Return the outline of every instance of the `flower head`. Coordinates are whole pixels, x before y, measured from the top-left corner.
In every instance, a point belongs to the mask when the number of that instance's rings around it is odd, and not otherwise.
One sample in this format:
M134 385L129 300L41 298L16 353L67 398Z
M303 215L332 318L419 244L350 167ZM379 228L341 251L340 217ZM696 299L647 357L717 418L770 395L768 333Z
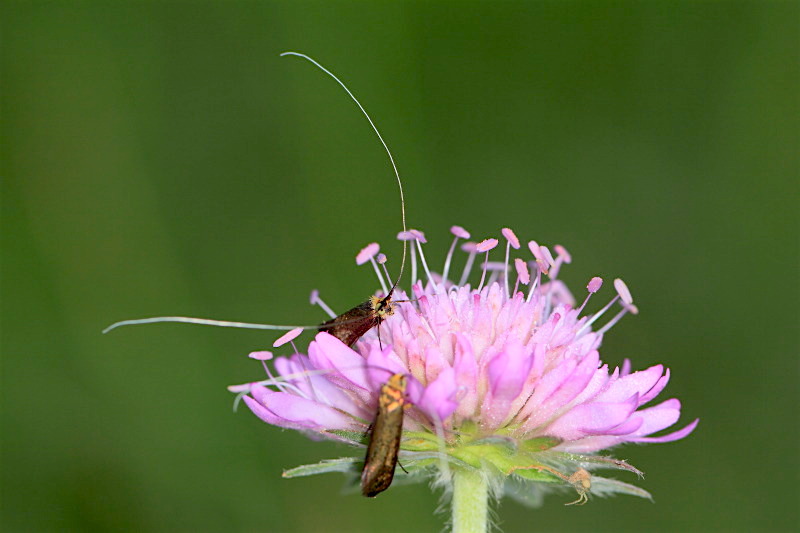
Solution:
M565 248L557 245L552 250L531 240L525 251L514 232L505 227L501 233L505 241L504 261L491 261L490 254L501 242L493 238L474 243L464 228L452 227L453 240L440 275L431 271L423 253L424 234L412 229L397 236L411 243L411 291L395 290L393 310L350 346L328 332L319 332L304 353L274 359L275 374L266 365L270 352L257 352L252 356L262 361L270 379L233 387L256 415L267 423L363 447L377 410L379 389L395 374L405 375L408 408L404 414L400 453L409 476L432 476L447 485L451 470L473 471L484 477L497 495L503 492L537 504L546 488L567 487L578 491L580 504L591 494L625 493L648 497L648 493L627 483L590 474L600 468L622 469L642 474L626 462L595 453L626 442L668 442L686 437L697 425L697 420L679 430L655 436L678 421L681 405L677 399L654 402L669 380L669 372L661 364L632 373L629 360L614 370L601 361L598 349L605 334L625 314L638 312L626 284L617 278L613 284L616 294L596 313L585 312L588 302L604 283L598 276L588 281L586 297L578 307L569 289L557 278L560 268L573 260ZM358 469L361 457L329 461L288 471L287 476ZM358 253L358 264L372 263L384 295L391 284L376 243ZM461 275L451 278L451 269L459 238L467 255ZM474 287L467 282L474 277L475 260L480 260L479 282ZM314 291L311 299L335 316Z

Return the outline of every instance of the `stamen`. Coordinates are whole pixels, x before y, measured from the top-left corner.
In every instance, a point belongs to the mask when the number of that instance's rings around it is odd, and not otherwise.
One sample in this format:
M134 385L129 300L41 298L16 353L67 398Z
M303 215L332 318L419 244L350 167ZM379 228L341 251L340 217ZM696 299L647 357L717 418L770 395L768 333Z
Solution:
M554 248L559 257L563 258L563 263L570 264L572 260L571 255L562 245L556 244Z
M607 323L601 328L597 331L597 335L602 334L608 330L612 327L626 314L631 310L626 306L628 305L623 305L623 309L619 312Z
M374 269L376 275L383 290L384 294L388 293L387 286L377 265L374 258L379 251L379 247L378 243L370 243L357 254L356 261L357 265L361 265L369 261L370 261Z
M450 231L457 237L459 237L465 239L469 239L470 237L470 233L462 227L460 226L455 225L453 226L452 226Z
M576 334L576 336L581 334L585 330L588 328L604 314L620 297L617 295L609 302L599 311L594 314L584 325Z
M427 242L425 238L423 233L417 230L413 229L409 231L416 236L416 244L419 254L422 265L430 284L433 289L434 293L439 294L438 287L430 271L426 261L424 255L421 244Z
M367 246L360 250L356 257L356 261L357 265L361 265L365 263L379 252L379 244L374 242L367 245Z
M412 280L412 286L416 283L417 277L416 250L414 246L410 246L411 258L411 264L412 270L411 274ZM416 240L416 235L410 231L405 231L398 233L397 238L402 241Z
M549 272L549 270L552 270L555 265L555 261L550 251L546 246L542 245L540 249L545 261L547 262L548 267L548 271L544 272L552 279L555 279L555 274Z
M529 288L528 294L526 298L526 302L529 302L532 298L536 290L541 284L541 274L542 276L541 263L537 260L530 263L530 266L534 268L536 272L536 276ZM535 248L538 250L538 244ZM531 250L535 249L532 246ZM534 243L536 241L531 241Z
M535 240L531 240L528 244L530 250L534 256L536 260L539 272L546 274L548 273L548 264L546 259L542 253L542 249Z
M587 286L588 291L593 294L599 291L602 286L603 282L603 278L595 276L591 279Z
M287 343L292 341L302 333L303 329L301 328L296 328L291 330L282 336L273 343L273 347L277 348Z
M515 258L515 267L519 280L522 284L527 285L530 283L530 277L529 270L525 261L519 258Z
M515 258L514 263L517 274L517 278L515 284L513 293L516 295L520 284L527 285L530 281L530 277L527 265L523 260L519 258Z
M488 263L489 251L496 247L498 245L499 241L493 238L488 238L477 244L476 249L479 252L485 252L486 254L481 279L477 289L479 292L482 288L485 280Z
M450 231L455 236L453 241L447 254L443 270L442 279L442 285L446 286L452 258L457 242L459 238L470 239L470 234L465 229L459 226L452 226Z
M310 305L319 305L331 318L335 318L338 316L319 296L319 290L313 289L310 295Z
M591 296L598 291L601 287L603 283L602 278L598 277L593 277L587 285L587 289L589 293L586 297L584 301L577 311L579 316L582 311L588 302Z
M567 264L571 263L571 256L567 250L561 245L556 244L554 248L557 254L554 266L550 275L551 279L555 279L557 276L559 271L562 264Z
M385 282L382 274L374 257L369 259L373 267L382 289L384 294L388 294L388 288ZM388 270L387 275L388 277ZM391 278L386 278L389 279Z
M389 280L391 279L388 270L386 266L388 259L386 255L382 253L381 253L376 256L377 263L381 265L386 276L386 279ZM385 292L384 294L389 294Z
M269 378L274 381L274 386L278 388L282 392L286 392L285 387L290 386L304 397L306 396L295 386L290 383L284 382L282 383L274 380L275 378L266 362L267 361L273 359L273 354L268 351L257 351L255 352L251 352L248 356L253 359L260 360L265 371Z
M471 272L471 269L474 263L475 257L477 253L476 243L469 241L461 245L461 249L469 253L469 255L460 279L458 285L460 286L464 286Z
M626 284L619 278L614 279L614 286L618 294L624 303L628 304L632 304L633 301L632 296Z
M508 270L510 250L512 246L516 249L520 249L520 244L518 239L514 233L510 228L502 228L501 231L502 235L507 239L507 243L505 259L505 286L506 296L510 298L509 285L509 281Z

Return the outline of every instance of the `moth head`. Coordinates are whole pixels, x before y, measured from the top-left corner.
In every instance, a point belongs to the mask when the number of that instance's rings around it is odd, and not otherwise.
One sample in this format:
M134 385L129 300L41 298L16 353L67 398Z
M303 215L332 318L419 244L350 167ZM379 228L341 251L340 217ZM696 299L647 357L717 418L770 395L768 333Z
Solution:
M394 314L394 309L395 307L391 295L383 297L373 296L370 299L371 306L377 317L381 320Z

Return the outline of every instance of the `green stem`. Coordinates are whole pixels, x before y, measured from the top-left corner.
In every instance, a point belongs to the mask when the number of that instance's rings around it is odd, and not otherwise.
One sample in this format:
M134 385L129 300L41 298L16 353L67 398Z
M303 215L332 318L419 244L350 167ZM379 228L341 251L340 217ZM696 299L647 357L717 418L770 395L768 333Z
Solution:
M452 506L452 533L486 533L488 529L488 482L481 473L474 470L457 469L452 472L453 489Z

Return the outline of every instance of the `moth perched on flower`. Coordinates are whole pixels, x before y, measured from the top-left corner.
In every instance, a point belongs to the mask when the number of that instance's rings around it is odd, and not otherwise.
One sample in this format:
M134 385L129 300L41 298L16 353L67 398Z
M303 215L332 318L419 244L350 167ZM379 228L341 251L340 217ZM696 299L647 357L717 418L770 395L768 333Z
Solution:
M398 299L406 299L378 327L367 332L351 347L327 332L318 333L305 352L276 358L268 380L231 387L255 414L267 423L364 447L382 386L391 375L406 375L408 403L400 445L400 459L409 480L432 478L453 490L456 503L460 481L467 478L495 496L506 494L537 504L547 490L563 487L575 490L581 504L591 496L620 492L649 498L648 492L629 484L594 474L599 469L620 469L642 475L633 465L597 453L623 443L668 442L683 438L695 428L697 420L675 432L655 435L676 423L681 412L678 399L654 402L669 380L669 372L661 364L633 373L629 360L614 370L601 362L598 349L605 334L625 314L638 312L624 282L615 279L616 295L594 314L585 312L591 298L604 282L597 276L588 282L586 298L577 306L570 291L557 277L561 267L572 260L566 249L555 245L554 252L530 240L528 257L510 259L510 251L522 248L511 229L503 229L507 249L504 262L490 261L490 251L499 244L496 238L460 246L468 254L458 282L449 278L458 239L470 239L464 228L453 226L454 239L440 275L429 270L423 251L424 235L417 231L402 232L399 238L412 240L412 287L409 295L397 288ZM355 456L286 470L285 478L334 471L360 471L363 457ZM477 254L484 254L479 281L474 287L468 283ZM417 255L425 275L417 280ZM376 267L383 288L388 282ZM620 310L606 320L615 304ZM314 301L326 307L315 292Z

